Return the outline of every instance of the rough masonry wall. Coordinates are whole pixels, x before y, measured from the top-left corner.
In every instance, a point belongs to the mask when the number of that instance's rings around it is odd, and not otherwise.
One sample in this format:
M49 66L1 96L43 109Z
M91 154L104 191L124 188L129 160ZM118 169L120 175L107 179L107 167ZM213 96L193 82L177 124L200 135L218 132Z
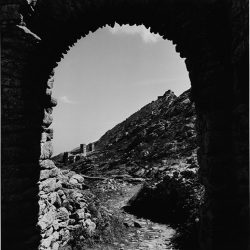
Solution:
M2 249L14 249L18 246L22 249L35 249L39 241L39 232L36 228L38 209L38 192L37 181L39 177L39 166L38 161L40 153L40 147L38 143L40 136L40 130L34 123L40 112L33 98L32 86L29 86L25 75L26 68L29 64L30 53L34 50L34 45L37 41L36 37L23 28L13 25L9 26L7 22L2 28L1 43L2 48L1 59L2 67L1 78L1 96L2 104L1 108L2 114L1 127L2 125L1 138L2 148L1 146L2 182Z
M52 121L52 110L57 102L51 97L53 84L53 69L64 53L81 37L107 24L112 24L116 21L122 24L143 24L167 39L172 40L181 56L186 58L186 63L192 86L192 95L196 105L200 148L199 153L200 174L202 183L206 186L206 201L202 210L201 249L247 249L248 211L248 70L248 0L222 1L211 0L197 1L149 1L115 1L111 0L95 1L61 1L51 0L29 1L29 5L23 0L2 0L1 5L1 42L2 48L1 57L2 77L1 82L2 96L2 187L3 249L37 249L40 241L40 232L36 226L38 215L38 182L43 162L51 157L53 132L50 128Z

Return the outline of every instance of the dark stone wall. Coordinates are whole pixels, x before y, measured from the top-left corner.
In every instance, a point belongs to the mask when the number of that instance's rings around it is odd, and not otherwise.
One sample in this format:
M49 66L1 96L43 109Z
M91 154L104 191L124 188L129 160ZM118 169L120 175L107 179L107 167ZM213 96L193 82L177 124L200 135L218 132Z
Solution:
M40 132L39 128L34 121L37 121L39 110L34 99L32 89L27 80L27 68L29 64L30 53L34 52L34 45L38 40L24 28L8 24L2 26L1 43L2 48L1 55L1 97L2 103L1 108L2 116L1 124L2 128L1 133L1 174L2 180L1 184L2 196L2 249L35 249L39 242L39 232L36 228L38 209L38 199L37 195L38 191L37 183L39 176L39 162L40 148L39 144Z
M63 53L81 37L107 24L113 25L115 21L121 24L143 24L174 43L181 57L185 57L192 87L192 97L196 105L198 134L200 147L199 151L200 177L206 189L205 205L202 209L202 225L200 239L202 249L247 249L248 217L248 168L249 160L248 93L248 1L207 0L173 1L153 0L119 1L110 0L76 1L43 0L35 1L11 0L2 0L1 5L1 50L2 146L2 249L37 249L40 241L39 230L36 226L38 215L38 183L41 164L52 155L52 145L53 131L50 127L52 120L52 111L57 101L51 97L53 84L53 69L61 59Z

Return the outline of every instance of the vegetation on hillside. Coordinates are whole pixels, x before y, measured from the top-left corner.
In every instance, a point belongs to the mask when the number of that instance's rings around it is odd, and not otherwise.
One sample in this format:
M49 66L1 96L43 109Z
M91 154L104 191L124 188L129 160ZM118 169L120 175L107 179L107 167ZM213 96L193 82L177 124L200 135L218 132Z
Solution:
M189 100L190 91L188 90L177 98L172 91L168 91L156 100L150 103L110 130L105 133L95 144L96 150L86 157L81 159L76 162L66 166L68 168L89 177L94 177L123 178L123 180L143 181L145 183L138 193L132 198L126 207L126 211L148 218L152 220L169 224L176 229L176 233L172 240L176 249L198 249L199 207L203 200L203 188L198 179L198 166L196 154L197 150L195 123L196 118L194 104ZM60 166L65 167L62 163Z

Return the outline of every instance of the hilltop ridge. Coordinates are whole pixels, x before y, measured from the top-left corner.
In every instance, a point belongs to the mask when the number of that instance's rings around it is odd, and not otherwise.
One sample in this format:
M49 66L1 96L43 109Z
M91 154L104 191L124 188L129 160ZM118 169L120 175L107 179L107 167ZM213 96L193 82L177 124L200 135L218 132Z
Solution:
M104 134L95 144L96 150L105 152L106 158L110 157L114 159L115 155L124 161L135 160L153 162L171 157L174 158L180 158L192 155L192 152L196 147L195 116L195 111L194 106L189 99L190 90L186 91L178 97L170 90L168 90L156 100L146 105L126 119Z
M101 175L110 174L128 174L142 177L157 178L163 178L165 171L160 174L154 169L164 167L167 161L178 164L182 161L186 161L187 158L191 158L193 163L197 166L196 153L197 143L196 145L195 114L194 104L189 100L190 90L186 91L177 97L172 90L168 90L162 96L158 96L157 100L151 102L105 133L99 140L95 142L95 151L83 158L78 157L76 162L67 165L68 168L85 173L91 172L92 175L101 174ZM60 157L62 158L62 154L58 159L57 155L54 159L57 163Z

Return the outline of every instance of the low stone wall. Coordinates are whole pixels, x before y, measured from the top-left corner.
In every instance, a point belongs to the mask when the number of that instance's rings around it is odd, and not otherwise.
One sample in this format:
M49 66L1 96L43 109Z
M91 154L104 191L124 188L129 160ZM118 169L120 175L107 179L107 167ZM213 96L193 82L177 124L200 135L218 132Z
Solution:
M91 235L94 231L96 227L95 223L91 219L92 216L88 210L88 201L86 193L84 191L87 187L84 183L84 178L72 171L65 170L63 171L56 167L52 160L44 160L40 162L41 167L41 171L39 185L39 210L38 225L40 228L42 238L39 249L42 250L48 249L57 250L61 247L66 246L71 239L72 241L72 235L75 230L79 229L84 230ZM67 249L71 249L69 245Z

